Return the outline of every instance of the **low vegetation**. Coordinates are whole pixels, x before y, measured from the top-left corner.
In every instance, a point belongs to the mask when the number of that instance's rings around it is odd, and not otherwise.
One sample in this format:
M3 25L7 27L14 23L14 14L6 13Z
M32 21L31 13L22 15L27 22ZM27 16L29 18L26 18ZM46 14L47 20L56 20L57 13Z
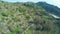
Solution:
M14 3L4 2L0 2L0 34L60 34L60 25L59 27L60 23L59 24L58 20L54 19L51 15L47 15L49 14L45 12L47 12L44 8L40 7L33 3ZM49 20L49 18L50 18L50 19Z

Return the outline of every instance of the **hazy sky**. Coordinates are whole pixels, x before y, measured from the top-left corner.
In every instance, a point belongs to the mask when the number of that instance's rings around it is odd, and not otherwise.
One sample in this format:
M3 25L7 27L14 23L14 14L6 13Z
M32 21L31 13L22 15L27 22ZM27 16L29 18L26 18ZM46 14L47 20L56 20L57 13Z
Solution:
M3 1L15 2L28 2L26 1L33 2L37 2L42 1L46 2L50 4L56 5L56 6L60 7L60 0L5 0Z

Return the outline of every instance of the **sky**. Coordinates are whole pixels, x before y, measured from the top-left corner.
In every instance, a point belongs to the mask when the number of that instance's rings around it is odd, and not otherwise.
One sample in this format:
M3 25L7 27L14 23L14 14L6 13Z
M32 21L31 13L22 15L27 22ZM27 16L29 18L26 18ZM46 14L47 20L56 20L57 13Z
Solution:
M5 0L3 1L14 2L36 2L34 3L41 1L46 2L53 5L58 6L60 9L60 0Z

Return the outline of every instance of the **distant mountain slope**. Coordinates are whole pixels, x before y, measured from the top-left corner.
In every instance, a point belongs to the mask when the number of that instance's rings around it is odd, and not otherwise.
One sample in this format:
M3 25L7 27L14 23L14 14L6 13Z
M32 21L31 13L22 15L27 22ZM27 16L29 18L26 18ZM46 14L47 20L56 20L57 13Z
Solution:
M54 14L58 16L60 16L60 8L59 8L56 6L51 5L45 2L39 2L35 4L37 4L37 5L42 7L49 12Z

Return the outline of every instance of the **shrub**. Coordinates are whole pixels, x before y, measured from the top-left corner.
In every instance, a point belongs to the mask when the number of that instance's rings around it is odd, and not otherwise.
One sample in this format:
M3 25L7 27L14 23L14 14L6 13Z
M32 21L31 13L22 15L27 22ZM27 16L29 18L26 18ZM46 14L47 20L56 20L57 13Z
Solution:
M5 12L0 13L3 14L1 15L7 17L9 15Z

